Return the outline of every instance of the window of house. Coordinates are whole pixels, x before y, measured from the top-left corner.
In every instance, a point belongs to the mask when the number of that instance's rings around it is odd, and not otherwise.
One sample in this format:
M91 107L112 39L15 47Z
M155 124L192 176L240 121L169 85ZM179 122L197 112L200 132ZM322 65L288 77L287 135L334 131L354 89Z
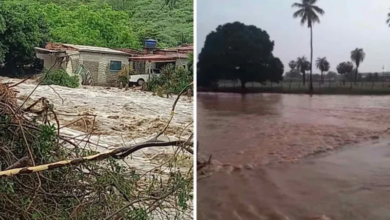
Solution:
M110 71L113 72L119 72L122 68L122 62L120 61L110 61Z

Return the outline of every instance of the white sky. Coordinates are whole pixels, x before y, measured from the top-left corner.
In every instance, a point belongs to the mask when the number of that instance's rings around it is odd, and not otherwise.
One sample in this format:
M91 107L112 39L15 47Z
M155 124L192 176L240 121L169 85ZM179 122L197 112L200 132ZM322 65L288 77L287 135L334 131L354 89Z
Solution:
M390 28L386 23L387 15L390 11L390 0L318 0L317 5L324 9L326 13L321 18L321 23L314 26L313 33L314 51L313 60L320 56L327 58L331 65L331 70L336 71L337 64L344 61L350 61L350 52L357 47L363 48L366 54L366 58L359 68L360 72L381 72L383 64L388 72L390 69ZM271 38L275 42L274 55L280 58L284 64L285 71L289 71L288 62L304 55L310 60L310 32L307 26L300 26L300 19L294 19L292 15L297 9L290 6L300 0L197 0L197 52L200 53L207 35L219 25L236 21L256 26L268 32Z

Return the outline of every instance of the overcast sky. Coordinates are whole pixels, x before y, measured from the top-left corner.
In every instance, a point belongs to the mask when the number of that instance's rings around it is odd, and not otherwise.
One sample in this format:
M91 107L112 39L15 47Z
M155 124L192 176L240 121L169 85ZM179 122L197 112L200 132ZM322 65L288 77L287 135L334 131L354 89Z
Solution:
M359 68L360 72L381 72L384 64L386 71L390 71L390 28L386 23L387 15L390 11L390 0L318 0L317 5L326 11L321 18L321 23L314 26L313 33L314 60L318 57L326 57L330 63L332 71L336 71L337 64L343 61L350 61L350 52L357 47L363 48L366 54L366 58ZM197 54L202 50L206 36L218 26L230 22L238 21L250 25L254 25L268 32L275 45L273 54L281 59L285 66L285 71L289 71L288 62L304 55L310 60L310 30L305 26L300 26L300 19L294 19L292 15L297 9L290 6L299 0L197 0Z

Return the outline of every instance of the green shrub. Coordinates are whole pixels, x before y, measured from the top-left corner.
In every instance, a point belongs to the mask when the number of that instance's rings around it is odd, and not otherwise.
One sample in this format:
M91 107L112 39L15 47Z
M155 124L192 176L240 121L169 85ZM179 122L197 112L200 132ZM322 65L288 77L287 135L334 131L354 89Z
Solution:
M159 93L177 94L179 93L187 86L193 81L193 76L192 72L181 67L175 69L173 65L168 65L162 69L160 76L154 76L149 80L148 85L148 89L151 91Z
M49 72L45 70L44 71L42 77L43 80L42 85L56 85L68 87L72 88L76 88L79 87L79 77L78 75L70 76L68 74L65 70L61 69L57 70L52 70Z

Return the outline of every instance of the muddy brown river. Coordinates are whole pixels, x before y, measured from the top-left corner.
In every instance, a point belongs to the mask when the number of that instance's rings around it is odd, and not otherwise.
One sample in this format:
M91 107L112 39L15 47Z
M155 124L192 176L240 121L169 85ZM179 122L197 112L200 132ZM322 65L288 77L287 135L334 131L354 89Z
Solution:
M198 179L198 219L232 219L297 220L316 219L349 220L372 219L377 220L390 219L390 129L390 96L319 96L272 94L253 94L247 95L225 94L208 94L198 94L198 139L200 143L200 152L204 155L212 154L214 161Z

